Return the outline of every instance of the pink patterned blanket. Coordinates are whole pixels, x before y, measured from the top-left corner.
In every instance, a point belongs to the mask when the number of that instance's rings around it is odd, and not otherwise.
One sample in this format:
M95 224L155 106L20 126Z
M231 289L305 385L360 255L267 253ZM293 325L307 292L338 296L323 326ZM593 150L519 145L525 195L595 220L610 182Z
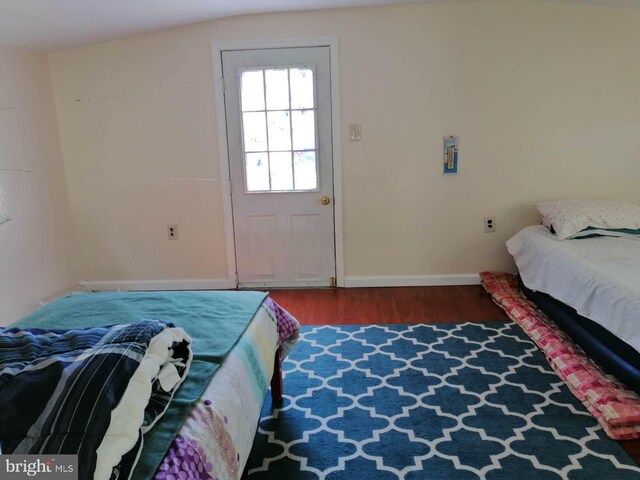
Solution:
M640 396L629 389L612 376L606 374L552 321L520 292L515 275L496 272L484 272L480 274L483 286L497 305L504 309L508 316L522 328L541 350L554 370L586 408L599 422L609 437L618 440L640 438Z

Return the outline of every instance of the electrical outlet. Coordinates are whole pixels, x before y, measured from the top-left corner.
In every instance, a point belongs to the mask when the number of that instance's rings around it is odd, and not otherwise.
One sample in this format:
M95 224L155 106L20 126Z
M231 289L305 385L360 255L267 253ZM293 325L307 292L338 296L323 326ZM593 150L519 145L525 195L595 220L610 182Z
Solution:
M490 233L496 231L496 224L495 217L491 216L489 217L484 217L484 229L485 233Z
M167 229L168 239L171 240L177 240L178 238L178 226L176 225L167 225Z

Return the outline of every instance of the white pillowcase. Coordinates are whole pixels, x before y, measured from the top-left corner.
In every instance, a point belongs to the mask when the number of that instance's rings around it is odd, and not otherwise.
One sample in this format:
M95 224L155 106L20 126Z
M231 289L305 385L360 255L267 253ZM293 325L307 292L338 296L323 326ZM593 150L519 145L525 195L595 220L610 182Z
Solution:
M543 224L552 225L558 238L565 239L574 235L587 227L606 229L640 229L640 206L629 202L622 202L587 200L568 200L564 201L542 202L534 205L543 216Z

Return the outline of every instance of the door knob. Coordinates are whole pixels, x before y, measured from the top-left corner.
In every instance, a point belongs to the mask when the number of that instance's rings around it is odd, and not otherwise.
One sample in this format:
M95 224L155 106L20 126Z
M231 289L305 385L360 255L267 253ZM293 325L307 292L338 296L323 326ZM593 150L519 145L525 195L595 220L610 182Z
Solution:
M322 206L323 205L328 205L330 202L330 198L327 196L323 196L321 199Z

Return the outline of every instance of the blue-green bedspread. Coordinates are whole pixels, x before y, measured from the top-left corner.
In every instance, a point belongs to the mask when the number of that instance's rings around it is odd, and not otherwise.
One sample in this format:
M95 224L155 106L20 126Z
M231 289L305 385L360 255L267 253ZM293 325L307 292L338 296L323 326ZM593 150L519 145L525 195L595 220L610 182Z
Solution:
M228 353L234 346L251 321L267 294L262 292L231 292L190 291L186 292L106 292L86 294L73 294L48 304L10 326L22 328L69 329L129 323L143 319L156 319L183 328L192 339L193 360L188 376L174 397L170 407L162 418L144 438L144 449L134 473L135 479L148 479L152 478L183 422L192 404L199 398Z

